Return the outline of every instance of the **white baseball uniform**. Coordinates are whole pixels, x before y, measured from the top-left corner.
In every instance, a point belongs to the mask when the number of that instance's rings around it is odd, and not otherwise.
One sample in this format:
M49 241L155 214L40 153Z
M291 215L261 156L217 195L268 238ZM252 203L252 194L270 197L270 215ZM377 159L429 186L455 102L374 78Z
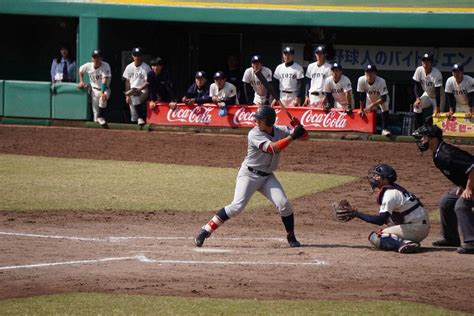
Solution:
M326 79L331 76L331 64L327 63L320 65L316 62L309 64L306 73L306 77L311 79L311 82L309 92L309 105L314 106L318 108L323 108L323 104L321 102L324 98L324 86Z
M346 93L348 92L352 93L352 89L351 82L347 76L341 75L340 80L336 83L334 80L333 75L326 79L324 87L324 93L331 93L335 101L334 105L336 109L345 110L348 104ZM351 101L351 105L353 109L354 106L354 99L352 96Z
M224 87L220 90L216 83L213 83L210 85L209 94L210 97L216 96L218 97L220 101L224 101L237 95L237 90L235 86L231 83L227 82L225 82Z
M92 111L93 109L94 122L96 122L98 118L99 112L99 108L106 108L111 93L110 91L110 87L108 86L104 93L106 96L106 100L104 101L100 98L101 94L101 86L103 78L111 78L111 70L110 66L107 62L101 61L100 67L95 68L93 62L88 62L82 65L79 70L80 73L83 74L87 73L90 83L91 89Z
M417 199L413 198L413 195L408 192L403 192L395 188L391 189L387 189L383 196L379 212L382 213L387 212L391 215L388 220L388 227L382 230L382 234L392 234L397 236L401 239L419 243L426 238L430 230L430 227L428 215L425 209L420 205ZM416 207L412 212L404 216L403 220L403 224L395 224L391 218L395 211L401 213L412 208L412 207Z
M151 71L151 69L149 65L143 62L137 67L133 61L126 67L123 74L123 78L129 81L130 84L130 88L140 88L144 86L147 81L147 73ZM138 114L137 110L135 106L139 105L143 103L147 100L148 96L148 89L146 88L141 90L141 96L131 96L129 105L131 113L131 121L134 122L138 120Z
M421 107L414 107L414 112L421 113L423 109L431 107L436 107L437 105L436 101L435 88L442 87L442 75L440 71L436 68L432 66L432 71L427 75L423 66L418 66L413 76L413 80L420 83L422 88L424 92L420 98L421 102Z
M367 80L365 75L359 77L357 87L357 92L366 93L366 107L371 104L379 100L382 96L386 95L386 101L378 106L382 112L389 111L389 104L390 100L386 83L384 79L376 75L374 81L371 85Z
M469 76L464 74L461 83L457 83L456 79L452 76L448 79L446 83L445 92L454 94L456 102L456 112L464 113L468 112L469 106L468 93L474 92L474 79Z
M248 134L248 150L247 155L242 164L237 177L234 198L231 204L225 206L225 212L230 218L240 213L245 207L255 192L258 191L273 203L282 217L290 216L293 212L291 206L285 193L280 183L273 173L277 169L280 158L280 153L269 154L263 151L271 142L275 142L288 136L292 130L285 126L281 126L273 125L273 135L260 131L258 127L254 127ZM256 174L256 172L265 174ZM251 168L254 172L248 169Z
M291 66L286 66L284 62L276 67L273 77L278 80L279 80L280 100L285 106L290 106L294 99L299 96L299 92L301 88L298 79L304 79L304 70L300 65L295 62L293 62Z
M250 67L245 70L242 81L251 85L255 92L254 97L253 103L258 105L270 103L267 97L267 90L257 77L252 67ZM261 72L267 80L268 82L272 82L272 72L269 68L262 66Z

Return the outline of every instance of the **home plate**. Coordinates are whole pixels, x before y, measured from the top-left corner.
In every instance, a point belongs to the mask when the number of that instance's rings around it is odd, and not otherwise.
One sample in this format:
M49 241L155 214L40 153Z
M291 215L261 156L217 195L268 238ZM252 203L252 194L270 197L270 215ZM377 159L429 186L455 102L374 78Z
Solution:
M234 250L218 248L193 248L194 251L202 253L227 253L234 252Z

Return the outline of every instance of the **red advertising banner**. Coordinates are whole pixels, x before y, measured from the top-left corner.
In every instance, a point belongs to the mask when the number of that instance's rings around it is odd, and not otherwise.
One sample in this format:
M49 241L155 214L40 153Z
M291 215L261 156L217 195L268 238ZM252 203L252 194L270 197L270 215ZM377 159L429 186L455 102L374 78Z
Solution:
M219 109L215 104L205 104L201 106L188 106L184 104L179 104L174 110L169 108L168 103L158 103L154 109L147 108L147 123L162 125L206 126L227 127L231 127L235 128L244 127L250 128L254 126L254 114L258 106L249 106L245 105L233 106L228 106L228 114L224 117L218 115ZM351 115L334 109L328 113L314 108L306 107L286 107L293 117L298 118L307 130L330 131L352 131L374 133L376 129L375 120L375 113L369 113L365 116L361 118L357 109ZM290 126L290 120L280 107L275 107L277 114L277 120L276 124Z

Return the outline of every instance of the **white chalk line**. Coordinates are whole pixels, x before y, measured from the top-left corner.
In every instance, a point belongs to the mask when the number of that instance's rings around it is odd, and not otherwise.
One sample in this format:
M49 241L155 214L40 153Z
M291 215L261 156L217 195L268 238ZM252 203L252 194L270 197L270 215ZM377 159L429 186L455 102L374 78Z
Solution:
M277 266L323 266L328 265L325 261L317 260L310 262L276 262L254 261L209 261L187 260L161 260L151 259L141 254L140 255L125 257L114 257L97 259L93 259L69 261L20 265L6 266L0 267L0 271L5 270L40 268L56 266L81 265L118 261L129 261L131 260L143 263L153 263L161 265L167 264L178 265L193 265L197 264L202 265L244 265Z
M70 236L52 235L32 234L28 233L6 232L1 232L0 230L0 235L16 236L23 237L39 238L60 239L78 241L84 241L107 242L119 242L133 240L191 240L195 237L165 236L125 236L115 237L117 236L99 238L97 237L82 237ZM232 241L249 240L277 241L286 241L282 238L262 237L211 237L210 240L228 240Z
M114 261L133 260L137 259L138 256L131 257L116 257L97 259L84 260L68 261L48 263L43 263L23 265L17 265L0 267L0 270L6 270L23 269L36 268L56 266L69 265L92 264L97 263Z

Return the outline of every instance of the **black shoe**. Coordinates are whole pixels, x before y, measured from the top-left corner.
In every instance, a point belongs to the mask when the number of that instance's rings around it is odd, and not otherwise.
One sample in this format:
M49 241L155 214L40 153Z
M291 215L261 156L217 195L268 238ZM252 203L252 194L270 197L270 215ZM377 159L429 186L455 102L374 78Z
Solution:
M406 254L416 253L419 252L420 248L420 244L413 242L408 242L401 246L398 250L399 253Z
M206 238L208 238L210 235L211 234L204 229L201 229L198 235L196 236L194 240L195 244L197 247L201 247L203 244Z
M445 239L441 239L433 242L432 245L436 247L459 247L460 245L460 241L454 241Z
M301 245L297 240L294 234L295 233L291 233L287 235L287 240L291 248L296 247L300 247Z
M474 248L470 248L460 247L461 248L457 248L457 253L462 254L474 254Z

